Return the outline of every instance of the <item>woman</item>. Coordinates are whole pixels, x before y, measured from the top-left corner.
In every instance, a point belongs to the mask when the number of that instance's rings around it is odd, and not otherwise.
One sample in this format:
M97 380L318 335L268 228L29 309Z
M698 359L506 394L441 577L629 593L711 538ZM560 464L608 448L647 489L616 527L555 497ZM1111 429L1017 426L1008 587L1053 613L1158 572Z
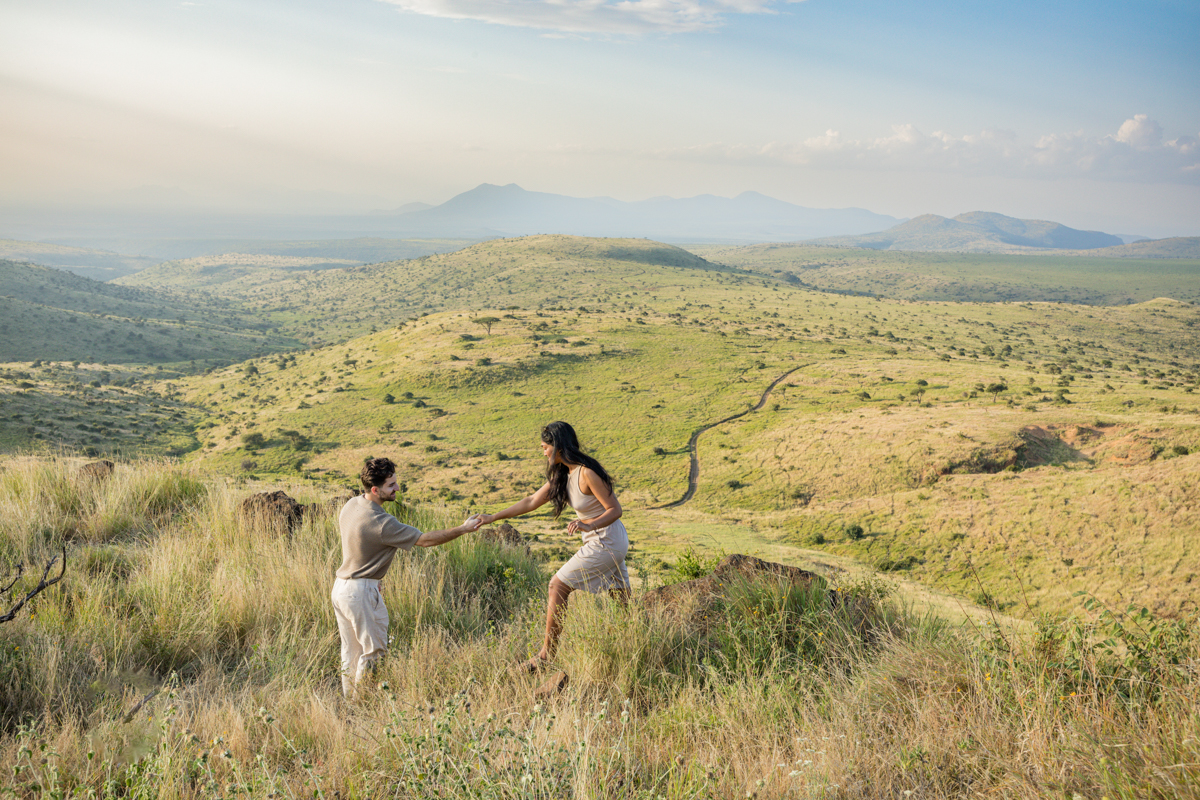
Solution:
M622 508L613 491L612 479L597 460L583 453L574 429L566 422L552 422L541 430L542 451L547 460L546 481L536 492L498 513L481 515L481 525L525 514L553 501L556 519L568 504L576 511L578 518L568 524L568 532L582 534L583 545L550 581L544 644L538 654L520 666L525 672L538 672L554 656L561 631L561 620L566 610L570 592L582 589L594 593L608 591L624 602L631 593L625 558L629 545L626 530L621 522Z

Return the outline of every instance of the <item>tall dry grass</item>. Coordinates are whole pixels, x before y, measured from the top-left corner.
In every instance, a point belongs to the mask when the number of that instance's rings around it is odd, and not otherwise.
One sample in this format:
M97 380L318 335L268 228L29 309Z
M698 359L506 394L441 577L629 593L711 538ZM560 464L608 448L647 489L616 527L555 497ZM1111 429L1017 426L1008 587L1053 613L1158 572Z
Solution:
M1029 636L998 628L967 630L900 608L877 582L843 587L846 599L831 610L823 594L763 583L730 585L709 620L574 594L558 662L572 678L565 692L548 699L534 696L537 679L512 677L507 668L539 645L546 575L522 552L467 537L447 547L400 555L385 582L394 640L375 690L351 705L339 696L336 629L328 596L340 544L331 514L309 517L291 536L241 519L236 509L247 488L165 463L120 464L110 484L71 483L72 464L8 460L0 474L5 559L38 562L66 541L70 548L68 577L0 633L0 792L22 797L666 797L1179 797L1200 797L1200 647L1189 625L1092 605L1078 621L1043 618ZM451 508L414 512L412 522L429 528L454 523ZM325 499L315 486L282 486L303 503ZM129 524L100 524L120 510Z

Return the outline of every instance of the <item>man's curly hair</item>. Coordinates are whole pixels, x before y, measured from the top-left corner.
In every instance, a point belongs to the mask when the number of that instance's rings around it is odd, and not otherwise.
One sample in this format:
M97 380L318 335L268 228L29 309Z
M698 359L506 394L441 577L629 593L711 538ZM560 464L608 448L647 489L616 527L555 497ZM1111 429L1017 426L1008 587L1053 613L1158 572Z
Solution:
M386 481L396 473L396 464L388 458L372 458L364 463L359 476L365 491L369 493L372 487L382 486Z

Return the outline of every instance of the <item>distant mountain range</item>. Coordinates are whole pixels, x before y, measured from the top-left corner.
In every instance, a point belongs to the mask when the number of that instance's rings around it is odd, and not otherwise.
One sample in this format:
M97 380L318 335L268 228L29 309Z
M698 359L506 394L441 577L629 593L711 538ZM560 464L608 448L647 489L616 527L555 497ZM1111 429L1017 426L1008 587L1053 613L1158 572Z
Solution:
M184 258L228 252L236 248L213 249L204 242L225 241L441 238L478 240L543 233L644 238L675 242L750 243L860 234L887 228L903 220L857 208L833 209L806 208L749 191L732 198L707 195L680 199L664 197L629 203L607 197L581 198L525 190L514 184L502 186L483 184L436 206L413 202L398 208L353 215L227 214L171 212L143 214L115 212L50 215L32 212L10 215L0 223L0 236L112 251L151 254L170 246L169 258ZM196 249L180 248L185 242Z
M664 197L629 203L608 197L582 198L528 191L514 184L502 186L483 184L440 205L393 216L393 225L411 235L460 236L517 236L540 233L614 237L635 237L669 241L779 241L861 233L896 224L899 219L856 208L814 209L783 202L752 191L730 198L707 195L680 199Z
M1059 250L1089 250L1126 245L1122 237L1100 232L1078 230L1050 221L1016 219L998 213L977 211L961 214L951 219L931 214L922 215L880 232L854 236L827 237L810 240L808 244L887 250L979 252L996 253L1054 249Z

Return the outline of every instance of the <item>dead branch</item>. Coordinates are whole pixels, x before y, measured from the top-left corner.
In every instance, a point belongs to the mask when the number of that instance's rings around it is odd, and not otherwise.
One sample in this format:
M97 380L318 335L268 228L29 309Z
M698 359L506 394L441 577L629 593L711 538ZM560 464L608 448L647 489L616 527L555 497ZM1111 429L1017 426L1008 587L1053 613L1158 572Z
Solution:
M11 583L7 586L0 590L0 596L7 594L20 579L23 575L24 569L24 563L18 565L16 574Z
M123 722L127 723L131 722L135 715L151 700L160 693L161 688L156 688L147 694L127 713L123 716Z
M59 574L55 578L47 580L49 574L53 566L60 559L57 555L50 559L46 565L39 583L15 604L7 613L0 617L0 623L6 623L12 621L24 605L34 597L49 587L57 583L64 577L67 564L67 555L65 544L61 554L62 561ZM4 594L11 590L23 572L23 565L18 567L18 575L0 594Z

